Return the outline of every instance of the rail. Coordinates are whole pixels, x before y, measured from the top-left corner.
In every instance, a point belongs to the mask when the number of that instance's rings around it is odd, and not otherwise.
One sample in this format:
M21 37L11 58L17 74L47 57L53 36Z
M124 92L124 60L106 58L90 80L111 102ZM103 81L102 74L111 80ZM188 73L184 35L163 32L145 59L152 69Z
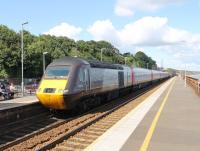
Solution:
M34 133L30 133L27 135L23 135L25 136L20 138L16 141L10 142L0 147L0 151L1 149L8 150L40 150L45 150L54 148L57 143L61 143L65 139L69 138L78 132L89 126L115 111L121 107L124 106L130 102L134 99L135 99L149 91L159 85L160 82L156 83L154 83L154 84L136 91L133 93L123 97L117 99L107 103L103 105L93 109L83 114L74 116L73 115L72 119L67 119L55 126L48 125L48 129L44 128L43 130L39 129ZM41 123L40 122L36 124L38 124L40 127ZM138 102L133 101L133 102L137 103Z
M68 139L73 137L76 134L82 131L87 129L89 127L103 119L109 115L110 115L113 113L126 105L131 102L134 102L134 107L137 106L137 101L134 100L142 96L157 86L159 85L157 84L155 84L155 85L144 88L138 91L132 96L127 96L120 99L124 100L119 104L115 105L112 105L112 108L109 109L104 112L101 112L101 114L93 119L79 126L71 131L64 133L59 137L58 137L55 139L46 143L40 148L39 147L38 151L42 151L54 149L57 150L53 147L56 147L56 145L60 144L64 141L68 140ZM106 121L102 122L107 124L106 125L113 124L111 124L113 119L109 118L109 120L105 122ZM98 133L96 129L95 133L94 131L91 132L90 130L90 134L94 134L94 138L97 133ZM121 113L120 115L122 116L120 119L126 114ZM75 148L71 149L73 150L77 149L76 146ZM126 109L127 113L128 113L129 110ZM65 148L67 151L67 146ZM116 119L116 116L113 118ZM144 96L143 100L145 98ZM70 146L69 144L68 148ZM72 144L71 148L73 146ZM81 147L80 145L79 147Z

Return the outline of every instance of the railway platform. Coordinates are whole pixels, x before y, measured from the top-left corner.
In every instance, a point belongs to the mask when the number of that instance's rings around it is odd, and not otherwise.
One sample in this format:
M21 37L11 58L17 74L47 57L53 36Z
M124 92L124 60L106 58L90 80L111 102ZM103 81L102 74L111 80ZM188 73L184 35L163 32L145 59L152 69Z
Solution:
M39 113L37 112L42 112L45 110L43 106L40 105L38 99L37 100L36 96L25 96L27 97L18 98L10 100L0 101L0 123L1 123L0 127L7 124L18 121L19 120L26 118L30 116Z
M37 100L36 96L27 96L25 97L17 98L9 100L1 101L0 102L0 111L4 110L18 107L27 105L35 103L38 103L38 98Z
M117 150L124 151L170 151L168 150L177 151L200 151L200 117L199 119L200 112L200 98L190 86L185 87L184 82L181 78L175 77L165 83L142 103L129 113L95 141L91 145L84 150L87 151L119 151Z

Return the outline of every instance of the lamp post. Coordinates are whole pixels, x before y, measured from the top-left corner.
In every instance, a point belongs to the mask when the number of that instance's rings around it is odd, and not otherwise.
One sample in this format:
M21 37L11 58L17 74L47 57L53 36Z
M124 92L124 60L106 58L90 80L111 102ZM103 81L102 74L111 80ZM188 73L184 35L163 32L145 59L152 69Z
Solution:
M45 73L45 55L49 52L43 52L43 73Z
M24 71L23 62L24 56L23 43L23 26L29 23L27 22L25 22L21 24L22 28L21 35L21 60L22 72L21 70L22 74L22 79L21 86L22 92L22 96L24 96Z
M127 58L127 57L125 57L125 64L126 66Z
M101 63L102 61L102 57L103 49L101 49Z
M101 48L101 63L103 59L103 49L105 48Z
M101 48L101 63L103 60L103 51L107 50L105 49L107 48Z
M141 62L137 61L137 67L140 67L140 63Z

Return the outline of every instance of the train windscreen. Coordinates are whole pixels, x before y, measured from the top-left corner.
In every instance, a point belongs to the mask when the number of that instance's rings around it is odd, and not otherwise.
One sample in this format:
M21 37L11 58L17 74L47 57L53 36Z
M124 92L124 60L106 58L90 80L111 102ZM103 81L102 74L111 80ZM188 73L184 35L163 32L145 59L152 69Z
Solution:
M55 66L53 67L48 67L45 73L45 76L43 77L48 78L64 78L68 77L70 71L70 67L68 66Z

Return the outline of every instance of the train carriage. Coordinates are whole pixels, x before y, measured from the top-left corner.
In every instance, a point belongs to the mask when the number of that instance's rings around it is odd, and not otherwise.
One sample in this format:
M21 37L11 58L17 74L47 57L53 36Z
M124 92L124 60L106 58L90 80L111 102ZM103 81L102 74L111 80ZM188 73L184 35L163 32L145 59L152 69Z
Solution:
M70 110L74 108L80 108L80 107L85 109L89 106L96 105L100 104L102 101L106 101L117 97L123 92L127 92L131 90L134 86L139 85L163 78L168 76L161 77L161 74L165 74L163 73L140 68L129 68L131 67L115 64L109 64L97 61L87 61L79 58L67 57L62 57L64 58L54 60L47 68L45 74L44 74L39 87L36 94L40 102L45 106L53 109Z

